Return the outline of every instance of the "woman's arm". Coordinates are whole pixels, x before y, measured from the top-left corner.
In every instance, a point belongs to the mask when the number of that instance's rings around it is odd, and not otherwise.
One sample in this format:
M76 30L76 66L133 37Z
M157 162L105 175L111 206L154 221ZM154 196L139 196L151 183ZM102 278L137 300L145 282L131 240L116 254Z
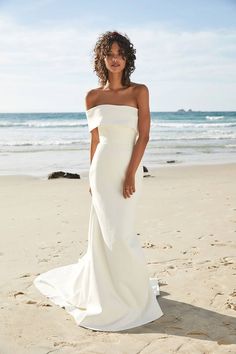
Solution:
M95 153L97 146L99 142L99 135L98 128L96 127L89 133L91 133L90 150L90 165L91 165L93 157ZM94 90L90 90L86 95L85 99L85 103L86 109L89 109L93 107L94 97L96 93ZM91 195L91 189L89 186L89 191Z
M141 84L138 90L137 96L138 110L138 126L139 136L134 146L131 158L128 166L126 172L126 177L123 186L123 194L125 198L130 197L135 191L135 174L143 156L147 144L149 140L150 124L150 120L149 97L149 92L147 86Z
M98 128L94 128L91 132L91 136L90 151L90 165L92 162L92 160L98 144L99 142L99 137Z
M90 165L92 162L92 160L98 144L99 142L99 135L98 128L94 128L90 133L91 133L90 152ZM93 107L94 106L94 102L96 98L97 93L96 90L92 89L93 90L88 91L85 98L85 103L86 109L89 109Z

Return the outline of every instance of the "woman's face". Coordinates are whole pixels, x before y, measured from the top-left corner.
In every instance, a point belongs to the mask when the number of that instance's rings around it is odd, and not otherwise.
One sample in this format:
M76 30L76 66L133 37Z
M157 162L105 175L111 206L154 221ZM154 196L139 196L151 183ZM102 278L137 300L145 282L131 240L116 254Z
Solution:
M114 73L118 72L122 72L125 67L126 63L126 58L123 58L122 55L122 51L119 46L117 42L113 42L113 43L109 52L105 57L104 59L106 67L108 70Z

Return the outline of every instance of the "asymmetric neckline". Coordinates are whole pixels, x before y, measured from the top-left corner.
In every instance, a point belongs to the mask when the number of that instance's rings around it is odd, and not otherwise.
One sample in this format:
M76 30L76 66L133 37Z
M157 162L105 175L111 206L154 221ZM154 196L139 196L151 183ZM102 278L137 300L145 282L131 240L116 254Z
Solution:
M91 109L84 110L87 112L96 108L103 106L110 106L121 107L125 107L137 110L139 109L136 107L131 106L127 105L123 105L111 104L101 104L96 106L89 108Z

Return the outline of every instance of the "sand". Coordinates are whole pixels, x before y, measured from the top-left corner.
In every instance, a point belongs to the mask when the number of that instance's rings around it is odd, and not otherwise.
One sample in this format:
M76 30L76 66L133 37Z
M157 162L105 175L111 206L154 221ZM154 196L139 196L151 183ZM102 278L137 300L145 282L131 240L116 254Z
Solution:
M76 262L86 251L89 213L91 198L88 190L89 186L87 176L79 180L60 179L52 180L26 176L0 176L0 205L1 211L0 234L1 289L0 322L0 354L74 354L88 354L92 353L113 354L153 353L157 354L182 353L190 354L217 353L236 353L236 164L200 166L169 166L149 171L151 176L144 178L142 196L138 207L137 230L147 261L147 265L150 275L159 278L161 294L157 298L165 315L156 321L134 329L118 332L99 332L77 326L73 318L61 308L53 304L38 291L32 283L36 275L55 267Z

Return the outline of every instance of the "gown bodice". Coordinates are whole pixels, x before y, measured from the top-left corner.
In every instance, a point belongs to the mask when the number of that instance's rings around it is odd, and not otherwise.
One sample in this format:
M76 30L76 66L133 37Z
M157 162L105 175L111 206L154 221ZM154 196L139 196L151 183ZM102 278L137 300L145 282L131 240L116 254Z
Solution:
M87 117L89 132L91 132L94 128L98 127L100 143L113 143L134 145L138 136L138 108L126 105L105 104L101 104L91 108L85 111Z

